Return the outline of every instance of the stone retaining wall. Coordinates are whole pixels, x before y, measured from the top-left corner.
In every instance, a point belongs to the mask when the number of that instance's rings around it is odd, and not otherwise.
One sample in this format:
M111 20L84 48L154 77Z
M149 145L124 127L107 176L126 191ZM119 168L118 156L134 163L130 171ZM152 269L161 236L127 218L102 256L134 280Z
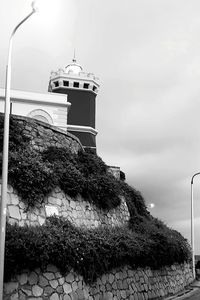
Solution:
M125 197L121 197L121 205L114 209L107 211L102 210L91 204L80 196L75 199L70 198L69 196L64 194L60 188L56 188L49 196L44 198L44 203L36 205L34 209L26 211L26 207L11 186L8 187L7 208L7 214L9 223L13 224L17 222L20 226L29 225L42 225L45 221L47 216L54 213L59 216L61 216L68 220L77 226L84 226L88 228L95 228L101 225L110 226L121 226L126 224L129 220L130 216L126 202L124 198Z
M187 285L193 281L192 272L190 267L187 263L182 265L174 265L170 267L166 267L161 270L152 270L148 268L133 270L127 266L123 268L114 270L108 274L105 274L101 277L97 279L95 283L88 285L85 283L82 276L78 275L72 271L64 276L60 274L59 270L54 266L50 265L42 273L41 269L37 269L31 272L26 271L12 279L12 281L4 284L4 300L10 299L15 300L37 299L38 300L91 300L119 300L123 299L128 300L144 300L161 298L168 295L172 295L180 291Z
M78 138L71 134L62 130L55 126L48 124L44 122L27 117L12 115L12 118L18 122L22 127L22 134L23 134L29 138L30 138L30 143L34 149L41 151L50 146L63 147L69 148L73 152L78 152L79 149L82 149L82 146Z

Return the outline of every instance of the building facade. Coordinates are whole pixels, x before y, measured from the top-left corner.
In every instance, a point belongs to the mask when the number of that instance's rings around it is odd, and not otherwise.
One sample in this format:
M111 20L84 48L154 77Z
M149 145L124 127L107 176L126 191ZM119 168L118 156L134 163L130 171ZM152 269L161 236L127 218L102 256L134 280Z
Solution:
M52 72L49 83L48 93L37 93L15 90L11 90L11 114L34 118L58 127L78 137L84 148L93 148L96 152L96 138L97 132L95 128L96 110L96 98L99 87L98 78L93 75L95 74L83 72L82 66L77 64L75 58L71 62L64 70L60 69L56 72ZM0 112L4 112L5 89L0 89Z
M24 116L36 119L47 123L55 126L61 129L66 130L67 126L67 121L68 111L71 104L67 100L67 95L56 94L50 93L44 93L46 94L38 93L28 92L17 90L11 90L11 107L10 114ZM0 112L4 112L5 90L0 88Z

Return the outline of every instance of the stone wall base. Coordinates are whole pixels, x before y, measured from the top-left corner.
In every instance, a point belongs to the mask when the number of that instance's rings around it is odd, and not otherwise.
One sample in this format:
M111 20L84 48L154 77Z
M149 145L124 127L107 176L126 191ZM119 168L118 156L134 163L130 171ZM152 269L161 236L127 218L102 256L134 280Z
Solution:
M149 268L134 270L127 266L122 268L116 269L111 272L100 277L93 284L89 285L86 284L82 276L76 274L73 270L64 276L60 274L59 270L55 266L49 265L46 270L37 269L31 272L27 270L21 274L16 276L9 282L4 284L4 300L25 300L27 299L50 300L118 300L122 299L139 300L157 299L165 296L172 295L182 290L182 289L193 281L191 266L188 264L183 264L181 265L175 265L158 270L152 270Z

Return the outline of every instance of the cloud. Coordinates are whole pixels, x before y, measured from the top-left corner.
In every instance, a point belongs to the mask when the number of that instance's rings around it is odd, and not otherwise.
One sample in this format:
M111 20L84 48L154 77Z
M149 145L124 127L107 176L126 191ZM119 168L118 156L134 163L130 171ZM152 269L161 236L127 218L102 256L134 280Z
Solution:
M199 16L200 4L198 0L185 1L179 0L134 0L127 0L123 5L120 1L68 0L57 0L56 5L56 18L43 18L43 26L39 17L31 19L17 34L14 41L12 88L45 92L47 89L50 72L66 65L72 59L74 46L76 49L77 59L86 71L93 72L101 78L101 88L97 98L97 129L99 133L97 137L98 153L109 165L118 165L126 173L127 181L141 191L145 198L147 203L155 203L152 214L179 229L183 234L188 235L190 208L190 181L192 174L200 170L200 157L199 152L200 146L199 113L200 109L199 92L200 64L200 44L199 40L200 28L200 21ZM3 0L0 12L0 86L4 86L8 41L11 30L28 11L30 2ZM198 188L198 179L195 179L195 207L198 218L200 192Z

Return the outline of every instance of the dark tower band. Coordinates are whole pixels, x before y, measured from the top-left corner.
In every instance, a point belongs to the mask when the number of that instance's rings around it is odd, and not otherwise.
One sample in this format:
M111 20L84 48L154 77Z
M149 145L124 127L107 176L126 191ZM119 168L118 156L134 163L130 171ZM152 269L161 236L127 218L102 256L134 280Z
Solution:
M49 85L49 92L67 94L68 96L68 100L71 104L70 110L68 114L68 118L67 131L73 134L79 138L84 148L91 148L96 150L96 138L97 132L95 128L96 110L96 96L98 92L99 87L98 78L93 75L95 74L83 72L82 67L76 63L76 59L73 59L72 63L67 66L64 70L60 69L56 72L52 72L51 75Z

